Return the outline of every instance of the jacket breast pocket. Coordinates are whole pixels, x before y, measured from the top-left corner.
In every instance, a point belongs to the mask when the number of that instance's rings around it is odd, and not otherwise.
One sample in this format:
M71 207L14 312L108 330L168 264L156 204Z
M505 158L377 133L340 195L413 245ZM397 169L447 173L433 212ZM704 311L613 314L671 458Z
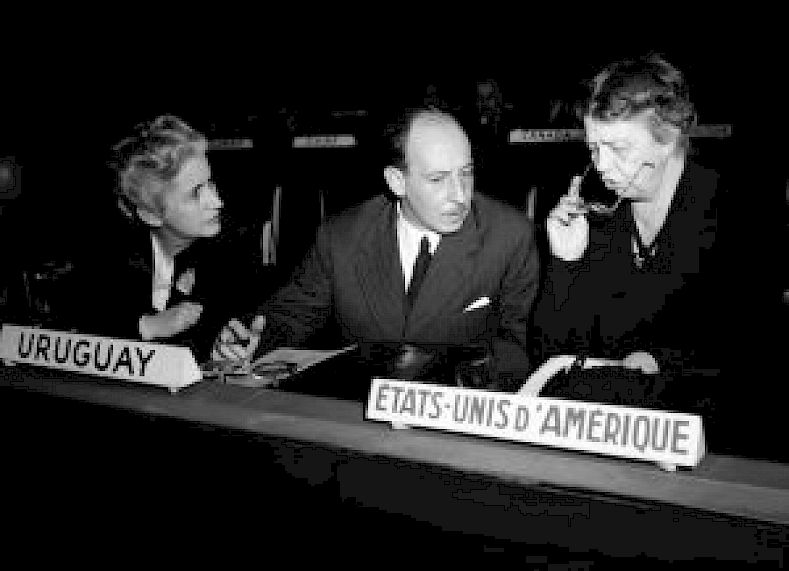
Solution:
M447 331L447 336L455 342L460 344L471 343L475 343L485 338L489 337L491 331L495 331L498 318L491 304L465 310L459 314L447 319L446 325Z

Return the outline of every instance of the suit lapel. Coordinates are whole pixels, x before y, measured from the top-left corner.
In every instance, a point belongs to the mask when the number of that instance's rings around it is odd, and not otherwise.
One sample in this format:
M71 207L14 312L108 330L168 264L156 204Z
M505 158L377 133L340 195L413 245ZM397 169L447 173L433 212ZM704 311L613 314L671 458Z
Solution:
M385 338L400 338L404 324L403 308L405 292L396 233L394 206L387 201L379 216L372 223L356 260L355 269L359 282L362 295L369 309L371 316Z
M481 251L482 243L476 208L474 208L457 233L443 236L440 242L412 310L406 332L410 334L430 325L439 314L454 303L458 304L458 311L463 310L460 306L464 301L467 289L472 282L473 273L478 262L476 258Z

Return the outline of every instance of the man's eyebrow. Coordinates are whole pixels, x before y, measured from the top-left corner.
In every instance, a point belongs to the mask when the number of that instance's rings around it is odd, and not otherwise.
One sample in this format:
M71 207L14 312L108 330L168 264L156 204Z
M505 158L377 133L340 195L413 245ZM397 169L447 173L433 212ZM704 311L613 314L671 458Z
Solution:
M440 176L438 175L445 176L451 174L452 170L445 170L438 169L434 170L429 170L424 172L424 176ZM472 160L472 162L467 163L462 166L457 170L466 170L474 168L474 164Z

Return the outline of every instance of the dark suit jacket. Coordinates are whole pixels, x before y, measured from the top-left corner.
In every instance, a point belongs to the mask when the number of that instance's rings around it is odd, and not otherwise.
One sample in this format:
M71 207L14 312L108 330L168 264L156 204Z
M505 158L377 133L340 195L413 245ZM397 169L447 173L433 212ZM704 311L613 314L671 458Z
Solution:
M418 296L407 319L404 313L404 284L396 233L396 204L384 195L369 200L321 226L313 248L290 282L260 309L268 318L267 345L301 345L328 323L335 325L335 342L406 343L418 345L483 345L493 353L496 374L504 388L516 387L528 373L527 340L530 311L538 286L539 264L530 221L515 209L476 193L469 215L459 232L442 237ZM472 311L463 311L468 305L485 296L491 299L490 305Z
M89 257L78 260L73 284L75 304L70 313L68 326L82 332L131 339L139 339L138 321L142 315L155 313L152 303L153 255L150 233L146 227L125 224L118 228L112 235L104 237L101 244L87 252ZM176 257L173 284L167 309L183 301L191 301L202 304L203 311L199 320L193 327L174 337L155 340L163 343L190 346L198 361L208 359L212 345L222 327L232 318L249 311L251 295L255 287L255 277L251 261L220 237L198 240ZM191 268L195 274L194 286L189 293L180 292L176 286L181 275Z

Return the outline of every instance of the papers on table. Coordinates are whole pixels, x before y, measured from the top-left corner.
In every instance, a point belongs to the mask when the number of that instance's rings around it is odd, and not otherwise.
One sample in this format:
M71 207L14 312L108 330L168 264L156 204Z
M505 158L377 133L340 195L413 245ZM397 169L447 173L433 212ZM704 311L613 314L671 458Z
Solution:
M287 347L277 348L251 362L247 361L213 361L208 363L204 370L205 377L217 376L225 382L247 386L275 386L280 382L321 362L355 349L357 345L351 345L344 348L329 350L302 349Z
M357 345L352 345L339 349L331 350L296 349L296 348L285 347L276 349L262 356L251 363L252 374L263 373L272 368L276 369L280 367L288 369L291 374L300 372L316 364L336 356L354 349Z

